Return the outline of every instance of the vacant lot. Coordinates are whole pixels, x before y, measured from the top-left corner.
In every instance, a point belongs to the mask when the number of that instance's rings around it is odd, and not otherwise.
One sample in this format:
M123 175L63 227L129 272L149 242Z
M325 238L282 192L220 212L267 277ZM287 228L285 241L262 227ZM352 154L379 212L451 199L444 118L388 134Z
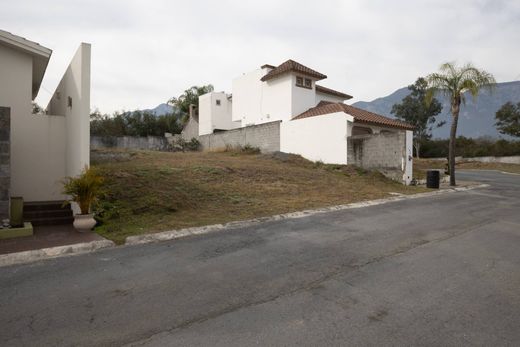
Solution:
M95 230L105 237L120 243L128 236L146 232L174 229L240 220L311 208L322 207L390 196L390 191L408 194L424 191L424 188L407 187L387 179L378 173L368 172L349 166L316 164L296 156L279 153L271 155L249 154L238 152L206 153L201 152L185 153L176 153L133 151L93 151L92 156L93 166L98 167L106 179L106 195L102 200L99 208L102 224Z
M487 163L472 161L465 161L456 163L456 168L461 169L495 170L513 173L520 173L520 165L516 164L496 163ZM414 178L422 179L426 177L426 170L431 169L445 169L447 161L448 160L415 159L414 160Z

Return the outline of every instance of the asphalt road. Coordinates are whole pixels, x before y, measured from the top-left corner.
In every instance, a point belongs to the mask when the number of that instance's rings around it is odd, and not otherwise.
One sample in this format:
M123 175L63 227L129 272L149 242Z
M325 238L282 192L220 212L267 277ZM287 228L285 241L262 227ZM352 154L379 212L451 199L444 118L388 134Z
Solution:
M31 264L0 268L0 345L61 346L126 345L149 346L346 345L375 345L452 346L469 345L520 346L520 177L492 172L469 172L459 176L489 183L492 187L294 219L267 223L251 227L174 241L106 250L86 255L55 259Z

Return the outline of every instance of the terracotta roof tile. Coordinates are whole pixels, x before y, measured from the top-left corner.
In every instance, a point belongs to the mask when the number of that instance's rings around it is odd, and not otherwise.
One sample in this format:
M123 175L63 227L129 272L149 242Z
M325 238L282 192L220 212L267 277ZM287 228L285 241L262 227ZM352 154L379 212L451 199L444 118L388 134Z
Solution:
M295 72L300 73L307 76L313 77L317 80L321 80L327 78L327 76L292 60L287 60L287 61L276 67L260 79L262 81L266 81L288 72Z
M315 88L316 88L316 92L318 92L335 96L343 98L345 100L351 99L353 97L349 95L332 89L318 85L316 85Z
M316 107L312 108L293 118L292 120L294 120L323 115L338 112L343 112L349 114L354 118L354 122L366 123L375 125L391 127L409 130L415 129L412 125L405 122L380 115L361 109L348 105L340 103L334 103L323 101L321 101Z

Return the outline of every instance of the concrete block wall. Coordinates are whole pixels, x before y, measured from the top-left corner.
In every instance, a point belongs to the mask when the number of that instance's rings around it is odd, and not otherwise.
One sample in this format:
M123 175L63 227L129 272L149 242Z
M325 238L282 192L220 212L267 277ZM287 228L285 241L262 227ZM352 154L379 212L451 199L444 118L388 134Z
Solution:
M352 136L348 139L347 156L347 160L348 164L354 164L364 168L370 169L374 168L377 169L383 168L390 169L402 169L402 160L406 155L406 144L405 131L395 133L384 133L365 135L358 135Z
M218 132L211 134L199 136L198 139L200 142L203 150L214 150L226 148L226 146L243 146L248 145L260 148L261 151L265 153L279 151L280 149L280 125L281 121L277 121L235 129L221 132Z
M109 148L124 148L128 149L151 150L166 150L168 147L168 143L165 137L150 136L146 137L133 137L129 136L117 137L107 136L109 137L95 136L90 136L90 146L92 149Z
M9 218L9 209L10 187L10 128L10 108L4 107L0 107L0 220Z

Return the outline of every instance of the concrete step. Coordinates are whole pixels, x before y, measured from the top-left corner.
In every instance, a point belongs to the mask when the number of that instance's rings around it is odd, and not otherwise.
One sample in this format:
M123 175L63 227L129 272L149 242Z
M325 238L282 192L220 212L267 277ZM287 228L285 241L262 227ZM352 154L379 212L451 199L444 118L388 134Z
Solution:
M70 209L70 205L63 205L64 201L36 201L34 202L24 202L24 212L29 211L54 210Z
M51 225L55 225L72 224L74 220L74 216L70 216L68 217L60 217L40 218L32 220L31 221L32 225L34 226Z
M58 217L67 217L72 216L72 211L69 207L69 209L47 210L42 210L24 211L24 219L29 221L31 220L43 218Z
M62 201L38 201L36 202L28 202L24 203L24 221L32 222L33 226L48 225L56 225L71 224L74 219L70 205L64 205Z

